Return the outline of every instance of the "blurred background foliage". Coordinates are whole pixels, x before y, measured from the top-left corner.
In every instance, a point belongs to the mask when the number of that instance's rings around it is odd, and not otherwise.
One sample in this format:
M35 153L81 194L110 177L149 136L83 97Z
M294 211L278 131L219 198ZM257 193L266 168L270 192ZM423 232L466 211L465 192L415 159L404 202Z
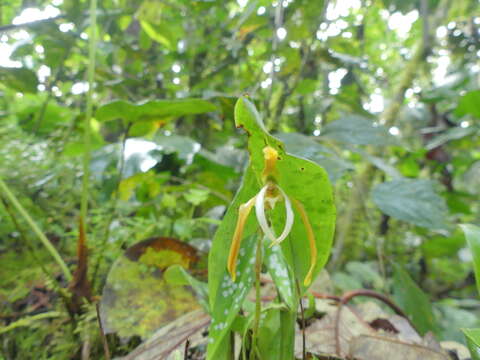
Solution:
M403 277L406 271L431 301L436 324L424 324L441 339L463 341L458 327L477 326L480 304L475 294L471 257L457 223L479 223L480 167L480 4L473 0L282 0L192 1L182 0L101 0L98 10L94 105L89 219L88 224L89 272L95 296L100 294L110 267L126 248L149 237L162 236L180 239L207 253L214 230L237 189L248 155L245 149L246 137L233 126L233 106L238 96L246 93L254 100L269 130L284 141L288 151L323 165L334 184L338 217L334 251L327 267L336 293L363 287L393 294L400 304L409 288ZM0 174L71 267L75 268L82 169L84 120L86 104L89 26L88 1L67 0L2 0L0 7ZM4 204L0 208L0 319L5 326L20 318L62 309L60 285L67 282L28 227L1 195ZM103 356L93 307L87 308L75 321L61 312L52 320L35 322L0 334L3 359L28 359L33 348L37 358L79 358L87 340L94 359ZM117 355L133 347L130 343L117 344Z

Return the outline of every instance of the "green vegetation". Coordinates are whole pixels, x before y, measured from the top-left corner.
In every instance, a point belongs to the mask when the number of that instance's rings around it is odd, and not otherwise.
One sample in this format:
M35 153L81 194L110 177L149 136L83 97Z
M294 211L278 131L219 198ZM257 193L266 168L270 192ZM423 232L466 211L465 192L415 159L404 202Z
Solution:
M473 0L367 0L363 1L305 0L244 0L34 1L7 0L0 5L0 360L23 359L281 359L480 359L480 15L480 4Z

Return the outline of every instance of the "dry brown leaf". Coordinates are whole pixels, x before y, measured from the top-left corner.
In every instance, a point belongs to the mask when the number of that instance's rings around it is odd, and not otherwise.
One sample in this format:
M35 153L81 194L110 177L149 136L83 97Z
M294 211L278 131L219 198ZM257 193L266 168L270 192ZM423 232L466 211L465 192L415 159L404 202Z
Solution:
M207 329L210 320L210 316L200 310L189 313L185 315L157 331L154 335L140 345L133 351L129 354L120 360L148 360L169 359L170 354L179 349L182 356L186 340L189 339L192 348L202 343L206 343L207 338L201 334Z
M392 360L451 360L446 352L441 349L435 349L421 345L403 342L392 337L369 335L361 335L352 339L349 343L349 356L358 360L383 360L387 359Z

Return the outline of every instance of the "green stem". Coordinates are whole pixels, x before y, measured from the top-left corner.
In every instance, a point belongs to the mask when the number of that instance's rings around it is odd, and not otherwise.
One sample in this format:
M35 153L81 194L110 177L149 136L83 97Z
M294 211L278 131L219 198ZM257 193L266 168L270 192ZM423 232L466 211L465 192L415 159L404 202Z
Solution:
M5 327L0 328L0 334L3 334L20 327L28 327L32 326L33 323L40 320L51 318L56 318L61 316L62 314L60 312L54 311L50 311L52 312L43 313L23 318L20 319L12 323Z
M119 159L119 166L118 175L115 187L115 192L109 217L106 224L105 231L103 238L98 248L98 252L99 256L94 268L92 279L92 289L94 289L98 271L99 271L101 264L104 259L103 252L104 254L110 235L111 225L116 216L119 197L119 191L123 176L125 165L125 154L126 142L128 138L128 134L130 129L133 124L131 122L127 124L125 129L122 141L121 149L121 153Z
M81 208L80 213L83 220L83 225L85 233L87 232L87 221L89 186L90 169L91 149L91 130L90 125L93 109L93 89L94 85L95 63L96 33L96 18L97 0L90 0L90 23L89 46L88 82L89 85L86 102L86 107L84 137L84 141L85 151L83 159L83 179L81 201Z
M262 236L258 236L256 253L255 268L255 292L256 296L255 303L255 314L253 327L252 340L252 345L250 351L250 360L255 360L256 348L259 327L261 314L261 295L260 282L262 263Z
M48 269L47 269L37 256L36 257L35 250L33 244L27 236L22 228L18 222L13 211L10 206L10 205L4 198L0 196L1 202L3 203L4 207L8 214L17 231L19 232L21 240L25 243L29 251L32 258L39 266L47 278L53 282L59 288L61 287L58 281L55 277L53 273Z
M23 217L33 231L38 237L43 244L58 264L62 270L66 279L69 281L72 279L72 275L70 271L56 249L34 221L25 209L20 203L16 197L10 190L6 183L0 178L0 189L6 197L15 208Z

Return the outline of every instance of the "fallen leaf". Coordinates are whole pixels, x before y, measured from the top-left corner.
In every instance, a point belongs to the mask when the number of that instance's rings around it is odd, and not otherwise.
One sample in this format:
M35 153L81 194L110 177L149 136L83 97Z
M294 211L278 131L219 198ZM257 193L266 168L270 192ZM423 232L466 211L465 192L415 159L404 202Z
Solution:
M201 308L192 287L169 282L163 276L164 272L169 266L177 264L188 270L194 267L198 262L200 258L196 249L191 246L176 239L161 237L157 237L140 242L129 248L122 257L116 261L109 272L100 303L100 314L105 333L117 333L122 339L137 335L145 339L162 327L171 323L186 314Z

